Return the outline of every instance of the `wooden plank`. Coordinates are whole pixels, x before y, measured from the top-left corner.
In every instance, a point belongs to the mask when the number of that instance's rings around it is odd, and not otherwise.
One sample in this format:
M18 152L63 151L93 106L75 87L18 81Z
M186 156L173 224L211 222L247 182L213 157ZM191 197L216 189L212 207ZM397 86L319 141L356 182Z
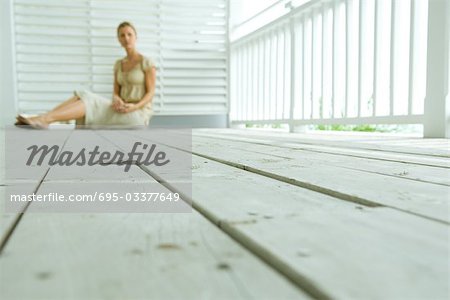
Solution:
M134 193L157 192L167 193L164 187L162 192L160 185L154 180L150 181L147 177L142 177L142 171L133 163L128 171L126 168L131 166L114 164L103 165L100 169L95 168L91 165L75 166L53 166L43 182L47 184L39 191L46 190L57 193L61 190L61 194L66 194L77 193L78 188L71 185L79 183L86 185L80 191L89 195L111 193L117 193L120 198L116 204L96 207L88 211L95 212L140 212L144 213L153 212L190 212L191 208L183 204L183 202L173 203L167 202L161 203L149 202L151 205L147 207L136 202L134 206L126 203L127 197ZM66 145L65 150L70 150L76 153L83 148L91 152L94 148L98 148L98 152L110 151L112 157L118 150L125 154L125 160L128 160L128 153L134 149L134 144L140 140L129 141L125 149L120 149L115 140L117 137L117 132L121 132L128 135L128 131L122 130L99 129L94 130L86 130L74 131L70 139ZM55 188L48 188L50 182L52 184L57 183ZM67 208L62 204L60 209L65 212ZM78 206L74 205L75 212L78 212ZM172 159L176 164L180 161ZM80 209L84 212L84 207ZM136 150L140 151L138 147Z
M30 146L35 145L39 147L44 145L50 147L54 145L58 146L60 152L64 149L66 141L72 132L70 130L34 131L27 129L28 125L23 128L10 128L7 133L6 140L7 144L5 150L6 159L5 164L5 178L6 184L25 183L37 183L45 174L49 168L47 164L38 165L36 161L32 161L31 166L26 166L26 161L15 161L15 159L29 157L30 151L26 149Z
M264 143L290 147L294 148L321 149L327 149L331 153L359 153L368 158L390 159L396 161L437 166L449 166L449 161L446 153L450 152L446 148L450 147L450 141L443 139L438 139L434 140L428 139L424 140L420 139L409 140L396 137L390 137L364 134L355 136L338 134L334 135L323 135L319 133L309 134L292 134L277 132L268 132L253 130L241 130L217 129L213 130L205 129L196 129L194 133L197 135L205 135L219 138L226 137L230 139L240 140L245 139L257 143ZM415 145L415 149L398 144L411 145Z
M267 142L253 139L224 137L216 135L205 134L197 135L199 139L208 137L210 141L218 139L236 146L237 147L246 147L247 144L251 145L262 144L271 147L270 153L273 155L288 156L293 153L304 159L312 161L320 165L330 165L374 173L424 182L432 183L450 186L449 169L441 163L438 167L421 164L410 163L401 156L397 155L394 156L375 153L375 157L370 157L367 152L342 150L328 147L306 146L297 146L294 144L283 144L272 142Z
M0 161L0 254L3 247L6 243L17 222L20 218L20 212L26 208L26 202L18 206L18 210L14 212L6 211L6 207L8 199L6 195L13 194L19 194L28 195L33 193L37 188L48 170L48 166L39 166L35 165L29 166L25 166L23 162L13 160L12 153L19 151L26 151L27 141L31 143L33 139L29 139L32 132L24 128L8 128L0 129L0 138L5 142L0 143L0 155L5 158ZM34 141L39 140L44 144L50 142L62 146L70 133L60 131L55 133L44 132L34 133L38 138Z
M2 253L3 249L11 235L17 223L21 217L21 212L25 210L27 203L19 203L16 211L12 212L6 210L6 205L9 200L6 195L11 193L18 194L29 195L33 193L36 189L37 183L17 183L13 184L9 184L8 186L0 186L0 256Z
M193 152L195 154L272 178L316 191L348 201L370 206L386 206L405 211L448 224L450 220L448 208L448 201L449 187L441 185L409 180L356 170L349 170L344 167L318 163L310 160L302 154L297 154L293 151L287 155L283 153L279 155L271 155L277 149L269 146L247 144L233 147L234 142L194 137ZM192 151L192 149L183 149L187 151Z
M1 159L0 164L1 173L0 182L0 251L6 243L16 224L20 221L21 213L26 209L27 203L19 204L15 212L6 212L7 195L11 194L30 195L36 191L49 170L49 167L45 165L39 166L35 164L31 166L26 166L19 161L13 161L11 158L11 152L16 151L24 151L27 146L33 141L29 139L31 134L40 136L36 140L42 144L50 146L55 145L61 146L60 153L65 149L67 138L73 131L64 129L56 131L38 132L32 132L25 128L6 128L10 132L6 133L5 129L0 130L1 138L9 144L0 143L0 153L4 158L6 154L6 161ZM5 134L9 135L7 140Z
M193 178L193 207L219 226L238 241L286 276L314 297L326 299L389 299L430 297L434 299L445 299L448 293L447 280L449 271L446 265L441 262L447 258L449 247L447 242L448 226L386 207L368 208L291 185L194 155L192 168ZM411 280L418 283L411 287ZM239 156L243 153L232 153Z
M0 199L1 203L0 208L0 244L3 244L3 242L14 223L15 219L17 216L16 214L8 213L7 214L4 210L5 195L6 191L4 186L0 186Z
M4 208L6 182L5 177L5 160L0 158L0 241L2 241L5 233L12 222L13 215L5 213ZM5 143L2 141L5 141L5 133L4 129L0 129L0 138L2 142L0 142L0 156L4 158L5 156Z
M233 299L263 298L284 299L310 299L308 297L197 213L187 214L70 214L26 214L0 259L2 295L6 299L28 299L32 298L51 299L182 299L198 299L202 298ZM32 248L33 255L29 255Z
M22 164L22 162L12 160L11 155L14 151L25 151L26 143L29 139L31 132L25 128L18 128L8 127L0 130L1 139L6 142L0 143L0 155L6 159L0 161L0 168L1 172L0 179L0 255L21 216L21 212L26 209L26 202L18 206L18 212L5 211L8 199L7 195L14 193L15 194L30 195L35 191L48 170L48 166L37 166L35 165L27 167ZM35 135L40 135L42 143L49 142L56 144L63 145L68 136L69 132L58 132L56 133L40 132Z
M221 299L275 298L284 299L308 299L310 298L239 245L196 212L185 214L170 213L164 214L55 214L32 214L32 203L16 228L0 259L2 297L9 299L27 299L31 298L54 299L120 299L129 298L182 299L216 298ZM92 186L122 187L127 184L132 184L140 191L148 188L148 183L155 181L145 173L136 168L128 173L110 170L112 166L90 166L70 169L69 173L65 167L53 167L38 192L43 194L66 188L67 183L84 194ZM82 131L86 142L103 147L109 143L94 133L86 138L86 131ZM73 137L65 149L72 149L80 142L79 137ZM117 149L116 145L110 145L110 149Z
M269 146L245 144L245 146L233 147L233 142L228 141L210 140L194 137L193 142L194 153L213 159L266 176L325 193L345 200L368 205L383 205L406 211L446 223L450 222L450 215L448 209L448 201L449 187L377 174L370 173L357 170L349 170L344 167L320 164L305 158L303 154L292 153L280 155L273 154L275 148Z
M232 129L196 129L195 133L201 132L219 134L226 134L234 136L243 135L247 137L254 136L269 138L275 140L288 140L293 143L318 145L353 149L372 150L405 154L415 154L421 156L450 158L450 141L447 139L425 139L419 138L403 137L393 134L369 133L339 132L325 132L317 131L304 134L300 133L271 132L266 130Z
M441 263L447 258L449 247L446 241L448 226L420 218L387 208L367 208L333 198L208 160L193 156L193 205L229 234L311 294L320 298L351 299L389 299L430 297L434 299L445 299L447 292L448 267ZM411 287L411 279L418 284Z

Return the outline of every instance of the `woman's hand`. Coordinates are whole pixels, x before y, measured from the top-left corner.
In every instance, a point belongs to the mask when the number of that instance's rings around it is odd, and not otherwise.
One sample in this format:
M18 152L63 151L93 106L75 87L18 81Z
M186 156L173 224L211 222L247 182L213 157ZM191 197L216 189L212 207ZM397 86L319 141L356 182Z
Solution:
M124 103L123 105L116 108L115 111L122 114L126 114L134 111L140 108L135 104L133 103Z
M116 95L114 95L112 105L111 105L113 110L115 110L117 112L122 112L123 107L125 104L125 103L121 98Z
M129 113L139 109L139 106L137 104L133 103L127 103L122 100L119 96L115 95L114 94L112 105L112 109L119 113Z
M125 103L124 105L119 108L118 112L123 113L129 113L135 111L139 108L137 105L138 104L130 103Z

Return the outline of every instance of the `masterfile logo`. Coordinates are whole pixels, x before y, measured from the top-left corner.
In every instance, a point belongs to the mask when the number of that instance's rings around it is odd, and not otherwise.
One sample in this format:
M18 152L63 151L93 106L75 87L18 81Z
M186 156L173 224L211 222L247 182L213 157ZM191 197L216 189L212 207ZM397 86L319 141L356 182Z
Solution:
M155 212L191 212L192 178L192 140L191 129L180 128L174 129L109 129L93 128L78 129L56 128L40 131L14 127L5 129L5 149L6 159L5 163L6 195L3 205L6 212L16 213L27 212L71 212L75 213L130 212L142 213Z
M27 167L31 165L38 154L37 165L41 166L46 156L51 153L49 164L51 166L57 165L62 166L71 166L75 164L78 166L89 165L89 166L114 164L125 165L124 171L128 172L132 164L141 164L148 166L153 164L156 166L163 166L170 162L170 160L166 158L166 153L163 151L156 151L157 145L153 143L151 146L139 142L135 142L132 148L131 152L127 153L117 150L113 153L107 151L99 152L100 147L96 145L92 151L86 151L86 148L82 148L77 154L72 151L62 151L60 154L60 147L56 145L50 147L47 145L40 145L42 146L32 145L26 149L30 151L30 155L26 163ZM137 151L141 147L144 152Z

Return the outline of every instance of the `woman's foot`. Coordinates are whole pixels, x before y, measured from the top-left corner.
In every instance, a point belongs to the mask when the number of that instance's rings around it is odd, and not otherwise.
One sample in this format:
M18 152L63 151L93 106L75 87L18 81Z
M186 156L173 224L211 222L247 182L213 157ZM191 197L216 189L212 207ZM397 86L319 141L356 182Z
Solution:
M21 115L18 115L16 125L27 125L34 129L47 129L49 125L49 123L47 122L43 116L41 116L31 117L27 118Z
M19 126L27 125L27 124L19 120L19 116L16 116L16 123L15 121L14 125Z

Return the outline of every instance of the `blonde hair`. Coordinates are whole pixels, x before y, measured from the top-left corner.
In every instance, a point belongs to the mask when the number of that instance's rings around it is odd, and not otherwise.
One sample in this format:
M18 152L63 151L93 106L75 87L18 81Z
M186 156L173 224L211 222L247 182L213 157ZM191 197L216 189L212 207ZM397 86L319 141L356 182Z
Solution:
M128 27L132 28L136 36L137 36L137 32L133 24L127 21L123 21L125 22L120 23L118 27L117 28L117 34L119 37L119 32L121 28Z

